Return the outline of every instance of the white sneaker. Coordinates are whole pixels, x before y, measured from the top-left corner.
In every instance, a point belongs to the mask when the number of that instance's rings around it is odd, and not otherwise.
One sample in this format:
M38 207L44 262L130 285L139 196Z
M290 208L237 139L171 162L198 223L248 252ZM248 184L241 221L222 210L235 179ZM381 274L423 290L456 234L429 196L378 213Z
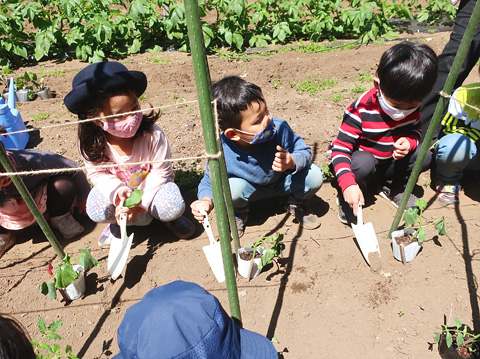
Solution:
M66 214L59 216L53 217L49 220L52 226L60 231L62 235L65 239L71 239L79 235L84 232L84 227L74 219L70 212L67 212Z

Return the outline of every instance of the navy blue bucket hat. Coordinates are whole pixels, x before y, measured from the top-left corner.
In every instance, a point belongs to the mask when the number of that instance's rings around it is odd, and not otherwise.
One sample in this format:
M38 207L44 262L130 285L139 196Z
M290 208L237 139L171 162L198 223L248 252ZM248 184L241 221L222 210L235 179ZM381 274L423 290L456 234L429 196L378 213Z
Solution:
M116 88L132 88L138 96L142 95L147 86L147 79L145 73L138 71L129 71L122 63L112 61L92 63L80 71L74 78L72 82L72 90L64 97L64 104L70 112L77 114L79 110L78 106L96 96L101 91Z
M272 343L265 336L240 328L225 311L220 304L217 298L196 284L182 281L176 281L169 284L153 289L146 294L141 301L128 309L118 330L117 334L120 353L114 359L219 359L277 359L278 355Z

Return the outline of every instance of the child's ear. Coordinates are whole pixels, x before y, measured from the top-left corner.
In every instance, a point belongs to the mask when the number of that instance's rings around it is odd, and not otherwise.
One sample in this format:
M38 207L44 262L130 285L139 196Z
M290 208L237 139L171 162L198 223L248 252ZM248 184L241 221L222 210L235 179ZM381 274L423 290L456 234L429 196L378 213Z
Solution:
M380 78L376 77L372 80L374 80L374 86L378 93L380 91L379 80L379 79Z
M224 135L229 139L232 141L239 141L240 139L240 138L237 133L233 128L226 128L228 129L224 130Z

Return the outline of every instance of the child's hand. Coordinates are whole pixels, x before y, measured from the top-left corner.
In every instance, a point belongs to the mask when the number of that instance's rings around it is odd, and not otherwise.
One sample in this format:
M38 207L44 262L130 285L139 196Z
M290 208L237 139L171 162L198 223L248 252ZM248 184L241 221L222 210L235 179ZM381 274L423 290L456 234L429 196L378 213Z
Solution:
M353 185L346 188L343 193L344 199L349 205L353 210L353 212L355 216L357 215L358 207L358 203L362 203L362 207L365 204L364 197L362 192L358 185Z
M295 168L296 166L295 160L293 156L288 152L281 147L278 144L276 148L278 152L275 154L275 158L272 167L273 170L277 172L283 172L287 170Z
M198 222L202 223L204 218L203 216L199 211L197 207L197 204L202 203L204 210L208 213L206 214L210 213L213 208L213 203L212 199L208 197L205 197L200 200L197 200L192 203L191 206L192 213L195 218Z
M410 142L404 137L400 137L393 145L395 149L393 152L393 157L395 161L404 157L409 153L410 149Z
M132 218L139 214L147 213L147 210L143 208L138 204L131 208L123 206L124 201L131 195L132 191L130 188L126 188L120 190L117 194L116 202L115 217L118 224L120 224L120 213L127 213L127 223L132 220Z

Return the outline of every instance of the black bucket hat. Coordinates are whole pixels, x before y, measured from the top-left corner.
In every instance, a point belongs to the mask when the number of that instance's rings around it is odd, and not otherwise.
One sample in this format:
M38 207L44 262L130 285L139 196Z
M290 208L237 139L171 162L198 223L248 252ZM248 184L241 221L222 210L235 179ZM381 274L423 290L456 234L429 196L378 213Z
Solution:
M64 103L68 110L78 115L78 106L97 95L100 91L115 88L132 88L138 96L142 95L147 86L147 79L145 73L138 71L129 71L122 63L112 61L92 63L80 71L74 78L72 82L72 90L64 97Z

